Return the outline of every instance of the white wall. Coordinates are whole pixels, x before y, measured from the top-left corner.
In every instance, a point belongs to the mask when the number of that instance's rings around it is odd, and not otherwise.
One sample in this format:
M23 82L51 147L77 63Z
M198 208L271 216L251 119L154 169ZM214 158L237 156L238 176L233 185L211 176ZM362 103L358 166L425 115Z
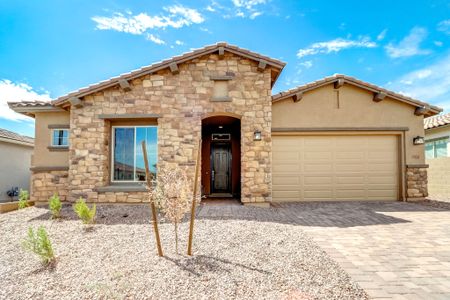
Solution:
M449 137L450 137L450 126L445 126L437 128L426 130L425 131L425 141L441 138L445 137ZM447 156L449 156L450 158L450 138L449 138L449 142L447 144Z
M18 187L24 189L29 190L31 173L30 169L31 163L31 158L33 151L33 147L9 143L0 141L0 202L11 199L7 196L6 192L13 187Z

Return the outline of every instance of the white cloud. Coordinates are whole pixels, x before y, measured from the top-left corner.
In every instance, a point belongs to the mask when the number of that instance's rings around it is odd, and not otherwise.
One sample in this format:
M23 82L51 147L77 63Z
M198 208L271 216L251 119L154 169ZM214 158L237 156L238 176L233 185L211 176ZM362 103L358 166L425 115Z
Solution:
M51 100L50 96L48 92L43 92L41 93L36 91L30 86L24 83L15 83L9 80L4 79L0 81L0 118L16 121L25 120L30 120L30 118L23 115L17 113L8 108L7 102L30 101L36 100L43 101L49 101Z
M204 32L211 34L212 34L212 31L207 28L203 27L200 27L199 29Z
M450 19L446 20L444 20L439 23L438 24L437 28L438 30L443 32L447 34L450 34Z
M443 42L441 41L435 41L433 42L436 46L440 47L443 46Z
M250 10L254 9L254 7L262 4L266 4L268 2L265 0L232 0L233 3L235 7L244 8L248 9L246 10Z
M164 41L158 37L152 34L147 34L147 40L149 40L159 45L163 45L166 44L165 41Z
M97 16L92 17L92 19L96 24L96 28L100 30L114 30L116 31L139 35L150 29L164 29L168 27L179 28L193 24L199 24L204 22L203 16L195 9L188 8L181 5L176 5L167 7L162 8L168 13L164 15L158 15L152 16L145 13L140 13L136 15L132 15L130 11L126 15L116 12L111 17Z
M248 17L253 20L254 19L259 16L262 15L262 14L263 13L258 11L253 13Z
M357 40L352 40L340 38L335 39L330 41L313 43L308 48L299 49L297 53L297 57L300 58L311 55L322 54L327 54L340 51L345 49L354 48L372 48L377 47L377 44L366 37L362 37Z
M184 45L184 42L179 40L176 40L175 43L177 45Z
M268 0L232 0L232 2L234 6L235 11L234 15L238 17L248 17L253 20L254 19L259 16L263 14L263 12L260 8L264 5L267 4Z
M298 65L302 66L307 69L311 68L313 66L313 62L311 60L307 60L309 61L302 62Z
M377 35L377 40L380 41L384 39L388 30L386 29L385 29Z
M428 101L442 107L448 111L450 108L450 54L445 57L428 66L408 73L395 80L392 82L388 83L389 88L401 92L401 93L423 101Z
M207 11L214 12L217 10L215 8L210 5L209 5L205 8Z
M407 36L402 39L398 44L390 43L384 47L389 57L393 58L408 57L418 55L422 55L429 54L431 50L424 49L420 49L420 45L422 41L426 38L428 34L426 29L421 27L414 27Z

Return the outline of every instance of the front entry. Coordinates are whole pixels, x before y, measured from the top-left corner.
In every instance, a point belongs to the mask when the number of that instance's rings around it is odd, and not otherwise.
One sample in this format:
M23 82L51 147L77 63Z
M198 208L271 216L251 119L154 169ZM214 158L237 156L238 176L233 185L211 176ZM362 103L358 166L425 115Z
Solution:
M231 194L231 150L230 143L212 143L211 146L211 193L218 193Z

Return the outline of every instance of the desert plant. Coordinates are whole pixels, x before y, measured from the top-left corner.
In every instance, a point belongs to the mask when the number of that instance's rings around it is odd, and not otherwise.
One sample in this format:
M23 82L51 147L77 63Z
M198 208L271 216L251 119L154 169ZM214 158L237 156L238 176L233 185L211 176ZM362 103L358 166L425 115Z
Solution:
M20 189L18 203L18 209L22 209L27 207L29 206L28 202L29 196L29 194L27 190Z
M52 216L52 218L60 218L60 213L62 206L62 204L59 197L57 193L54 193L52 197L50 197L49 202L49 208L51 212Z
M191 183L188 179L185 171L176 167L168 167L166 168L161 168L158 172L158 177L156 181L156 185L154 189L150 191L150 199L160 208L164 215L170 222L174 224L175 242L175 249L178 254L178 225L189 210L192 199Z
M22 243L23 248L39 256L43 265L47 265L52 262L55 258L54 253L51 242L49 238L46 230L44 226L40 226L35 233L32 227L29 228L27 237Z
M83 224L93 224L95 219L96 211L96 206L97 205L93 204L92 208L89 208L85 201L81 196L74 206L74 210L80 219L82 220Z

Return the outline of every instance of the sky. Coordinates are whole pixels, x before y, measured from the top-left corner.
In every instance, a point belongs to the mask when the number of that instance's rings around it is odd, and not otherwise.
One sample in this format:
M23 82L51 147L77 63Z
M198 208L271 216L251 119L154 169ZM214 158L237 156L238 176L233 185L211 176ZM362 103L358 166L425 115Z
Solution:
M34 137L34 120L18 114L8 109L6 102L26 100L50 100L82 87L197 48L223 41L281 60L287 64L273 89L274 93L338 73L348 75L450 110L450 1L441 0L429 1L371 1L242 0L156 1L83 0L59 1L0 0L0 127Z

